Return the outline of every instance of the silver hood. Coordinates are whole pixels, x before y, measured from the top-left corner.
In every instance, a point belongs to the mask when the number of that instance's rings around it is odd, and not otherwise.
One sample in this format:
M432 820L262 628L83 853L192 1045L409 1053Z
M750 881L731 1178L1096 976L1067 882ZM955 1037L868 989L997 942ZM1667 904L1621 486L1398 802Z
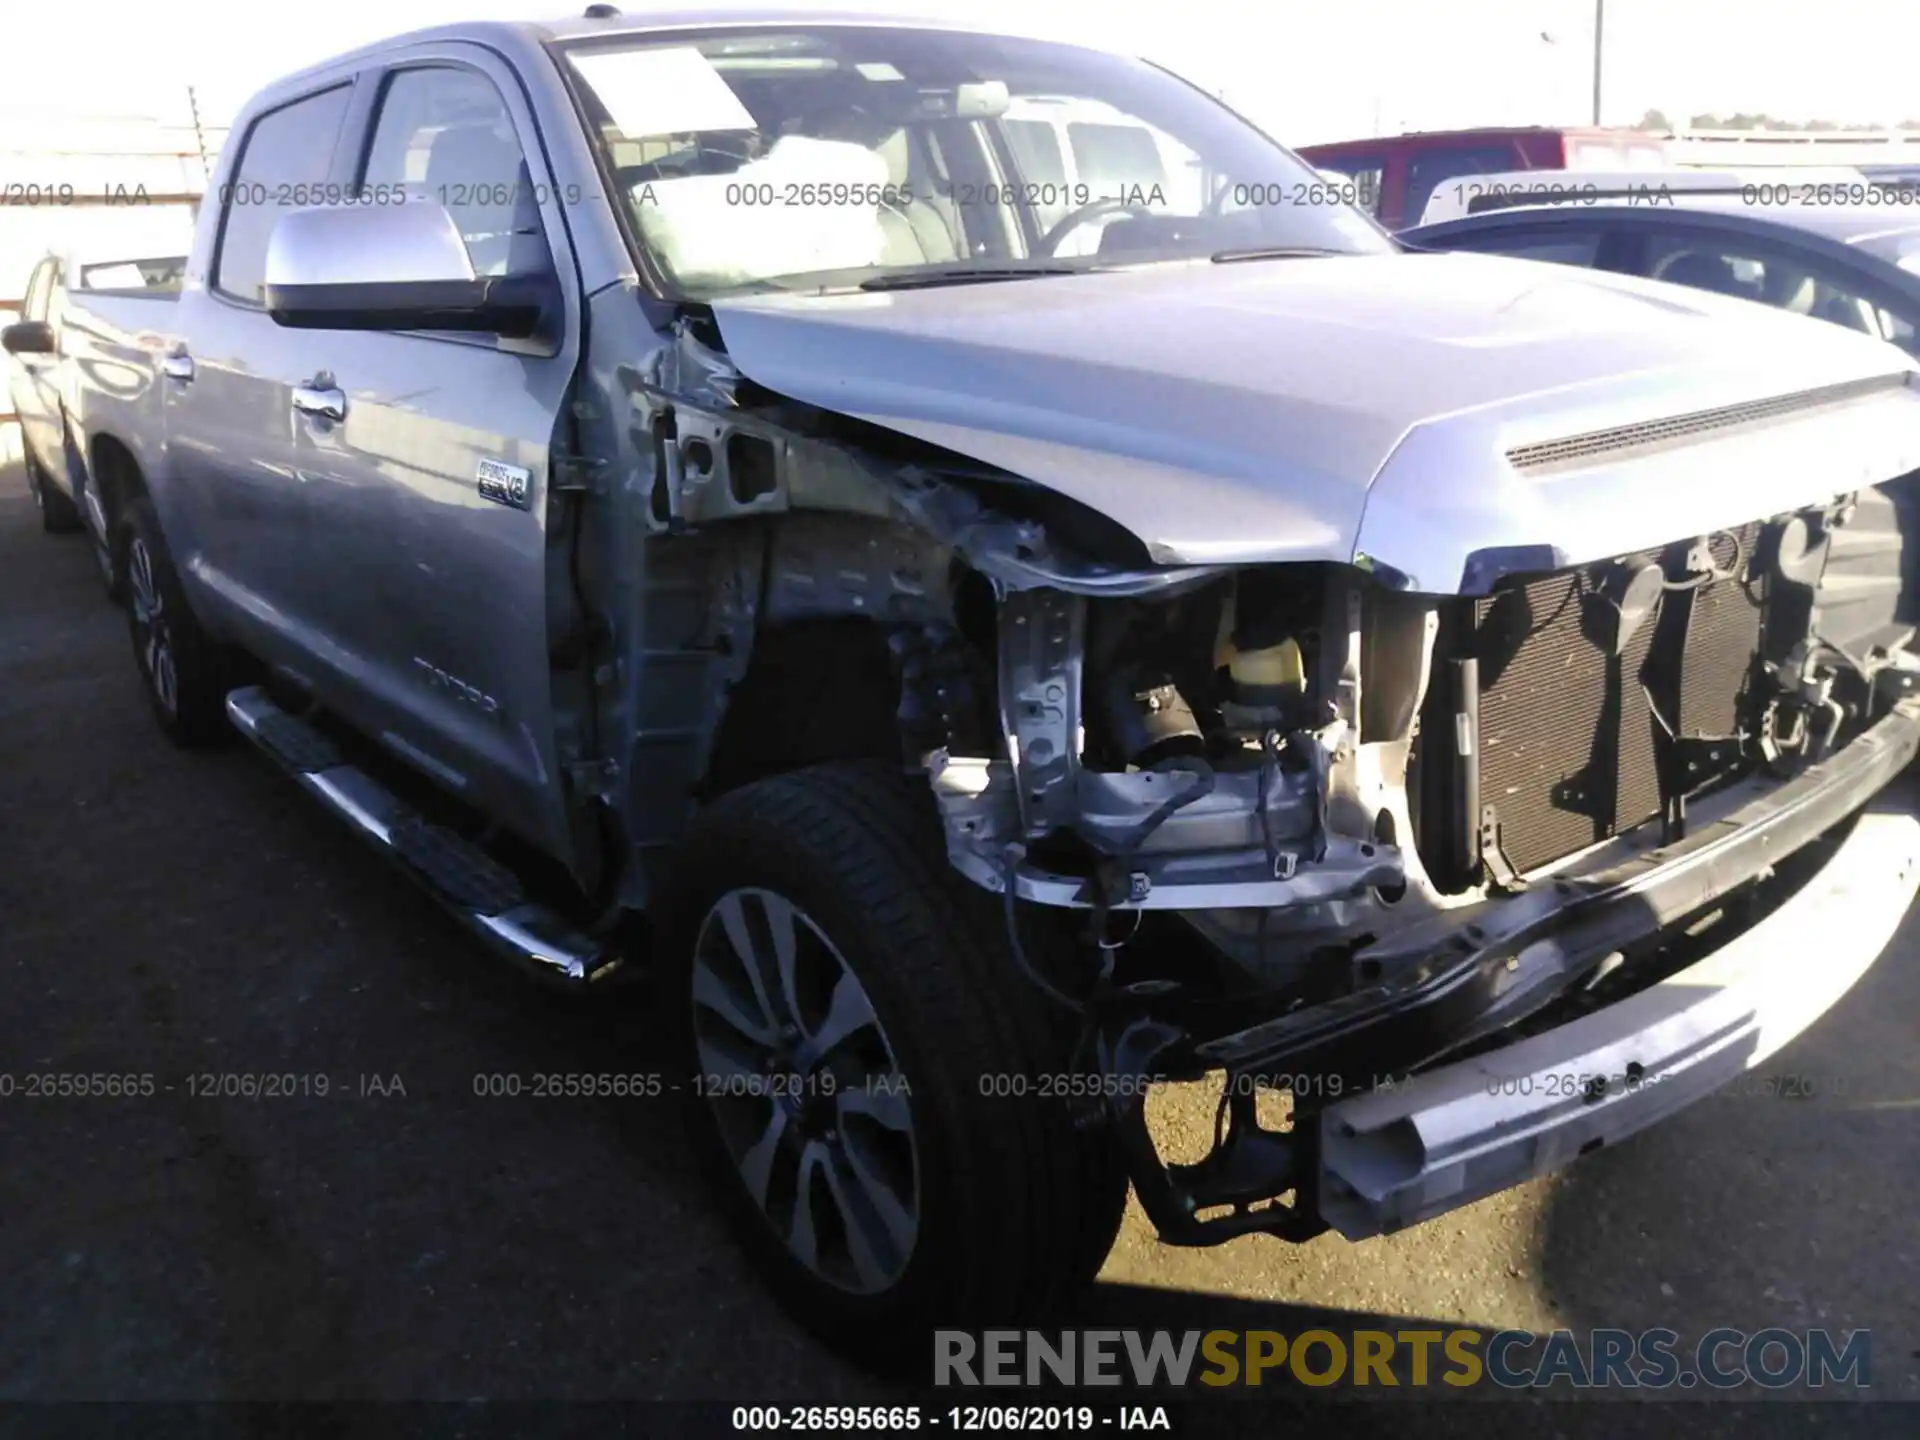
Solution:
M1920 468L1920 386L1904 353L1841 327L1691 290L1566 267L1454 253L1163 265L1123 271L874 294L749 296L715 302L716 321L735 367L767 389L907 434L1054 488L1120 523L1163 565L1331 560L1390 565L1426 591L1462 589L1475 552L1548 548L1560 564L1596 559L1762 516Z

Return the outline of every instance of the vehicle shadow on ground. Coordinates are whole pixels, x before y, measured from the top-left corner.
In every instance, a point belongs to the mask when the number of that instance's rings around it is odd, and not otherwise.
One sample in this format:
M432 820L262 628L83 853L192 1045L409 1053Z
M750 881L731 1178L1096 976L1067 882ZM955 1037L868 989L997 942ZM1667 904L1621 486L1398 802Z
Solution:
M1870 1330L1874 1398L1920 1398L1920 1300L1912 1284L1920 1251L1912 1226L1889 1218L1907 1214L1920 1180L1920 1048L1914 1044L1915 1017L1920 1016L1920 929L1911 913L1877 963L1812 1027L1744 1078L1628 1140L1583 1158L1564 1173L1548 1199L1537 1244L1546 1297L1570 1327L1679 1330L1687 1353L1707 1328ZM1884 793L1884 801L1920 809L1920 773L1911 768Z

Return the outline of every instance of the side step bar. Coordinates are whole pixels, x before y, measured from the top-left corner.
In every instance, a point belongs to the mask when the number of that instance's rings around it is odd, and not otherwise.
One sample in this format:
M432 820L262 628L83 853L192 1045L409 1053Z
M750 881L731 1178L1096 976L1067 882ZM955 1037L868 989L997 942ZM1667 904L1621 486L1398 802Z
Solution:
M365 770L347 761L325 733L279 707L257 686L230 691L224 704L235 728L283 767L305 790L346 820L361 836L384 851L490 948L545 983L581 990L620 969L623 958L527 897L517 878L485 852L452 831L428 823Z

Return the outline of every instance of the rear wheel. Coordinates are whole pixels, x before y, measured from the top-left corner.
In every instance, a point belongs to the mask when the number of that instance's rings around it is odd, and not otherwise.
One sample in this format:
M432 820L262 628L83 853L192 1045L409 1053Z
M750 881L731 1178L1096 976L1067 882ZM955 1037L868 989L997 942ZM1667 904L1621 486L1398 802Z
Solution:
M52 483L36 460L28 453L23 457L29 488L40 516L42 530L48 533L73 533L83 528L80 514L72 499L62 492Z
M220 648L203 632L188 606L149 500L138 496L126 504L121 524L121 550L125 558L129 625L138 669L154 715L171 740L187 748L219 744L231 734L223 713L229 666Z
M120 557L124 536L110 526L105 536L91 533L95 563L107 600L116 605L125 598L124 578Z
M1093 1277L1111 1244L1125 1199L1125 1175L1106 1129L1078 1127L1061 1087L1048 1082L1070 1066L1078 1031L1019 975L982 900L947 865L939 822L927 789L882 764L846 761L780 776L726 794L699 819L685 844L662 935L669 997L696 1135L744 1241L787 1308L831 1345L868 1363L890 1365L928 1355L933 1327L1019 1323L1054 1309Z

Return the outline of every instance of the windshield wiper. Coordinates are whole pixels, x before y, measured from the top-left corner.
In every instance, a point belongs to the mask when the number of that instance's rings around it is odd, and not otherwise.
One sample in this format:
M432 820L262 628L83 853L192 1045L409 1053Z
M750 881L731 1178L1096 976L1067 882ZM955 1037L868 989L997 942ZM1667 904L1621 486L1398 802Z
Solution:
M1047 276L1086 273L1089 266L1057 263L1026 266L970 267L907 271L875 275L859 282L860 290L875 291L935 287L948 284L981 283L1025 279Z
M1324 247L1286 246L1252 247L1221 250L1212 254L1210 258L1213 263L1230 263L1271 259L1302 258L1342 255L1350 252Z

